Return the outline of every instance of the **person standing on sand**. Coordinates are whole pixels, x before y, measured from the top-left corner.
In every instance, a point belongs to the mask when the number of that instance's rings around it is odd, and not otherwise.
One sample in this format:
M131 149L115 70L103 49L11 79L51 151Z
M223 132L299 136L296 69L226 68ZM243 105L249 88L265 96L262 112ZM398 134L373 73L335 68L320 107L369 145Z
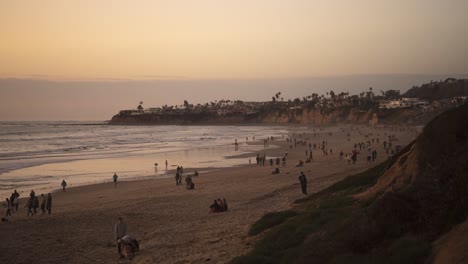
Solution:
M48 214L51 214L52 200L51 193L48 193L48 195L46 199L46 206L45 204L46 209L48 212Z
M116 188L117 184L117 182L118 176L115 172L113 176L114 188Z
M19 200L18 196L16 196L13 201L13 207L14 207L16 212L18 211L19 201Z
M16 189L12 194L10 198L10 201L12 204L16 209L17 212L18 210L18 204L17 202L15 206L15 201L19 202L18 201L18 199L20 195L19 194Z
M42 215L46 212L46 198L43 193L42 195L41 193L41 203L40 207L42 212L41 216Z
M65 192L65 189L67 185L66 180L65 182L64 178L61 184L62 188L63 188L63 192Z
M32 215L34 215L33 210L34 206L35 194L34 190L31 190L30 197L25 207L29 208L28 209L28 211L27 216Z
M165 163L166 169L167 170L168 165L168 161L166 159Z
M6 217L11 216L12 206L12 205L9 199L7 197L6 199L6 207L7 209L5 218Z
M301 189L303 194L307 194L307 179L303 172L300 173L302 174L298 177L301 185Z
M118 221L115 226L115 238L117 242L117 247L119 256L122 256L121 249L121 243L119 243L119 240L123 238L126 234L126 225L123 221L123 218L119 216Z
M38 214L37 213L37 209L39 208L39 200L37 196L35 196L34 203L34 215Z

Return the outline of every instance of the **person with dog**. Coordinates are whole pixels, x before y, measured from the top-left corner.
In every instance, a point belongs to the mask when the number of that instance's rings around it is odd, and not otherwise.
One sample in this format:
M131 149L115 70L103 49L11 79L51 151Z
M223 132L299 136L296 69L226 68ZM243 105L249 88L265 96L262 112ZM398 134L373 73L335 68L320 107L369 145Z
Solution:
M126 236L126 225L123 221L123 218L119 216L118 221L115 226L115 238L117 242L117 247L119 256L122 256L122 245L119 241L125 236Z

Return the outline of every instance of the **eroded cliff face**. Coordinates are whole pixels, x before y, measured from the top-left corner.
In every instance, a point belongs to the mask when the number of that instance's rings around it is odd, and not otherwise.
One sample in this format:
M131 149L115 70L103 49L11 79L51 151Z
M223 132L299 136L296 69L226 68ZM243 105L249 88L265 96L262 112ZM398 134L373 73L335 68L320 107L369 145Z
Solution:
M311 124L324 125L338 123L346 123L367 124L372 119L374 112L373 110L363 111L353 108L349 108L347 109L336 109L327 111L323 111L318 109L311 110L307 109L301 109L284 112L272 112L260 118L259 122L270 124Z
M248 114L238 114L218 115L210 113L192 113L170 114L151 114L129 115L115 115L109 124L116 125L210 125L237 124L288 124L311 125L330 125L339 123L358 124L377 124L396 124L421 125L426 123L434 117L442 112L443 110L428 112L416 109L390 109L386 110L372 109L364 111L356 107L342 107L344 108L326 109L298 109L261 111L260 113Z
M189 125L193 124L206 125L229 124L251 124L258 123L258 115L227 115L219 116L207 114L187 114L172 115L154 114L128 115L115 115L109 123L113 125Z

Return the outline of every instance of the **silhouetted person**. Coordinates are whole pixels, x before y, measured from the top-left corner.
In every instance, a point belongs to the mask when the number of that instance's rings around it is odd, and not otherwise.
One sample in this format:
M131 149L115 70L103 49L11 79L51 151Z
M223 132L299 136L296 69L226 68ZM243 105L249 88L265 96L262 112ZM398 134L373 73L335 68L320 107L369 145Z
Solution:
M115 172L113 176L114 188L116 188L117 184L117 182L118 176Z
M46 209L48 212L48 214L51 214L52 202L52 198L51 193L48 193L46 200Z
M307 194L307 179L303 172L300 173L302 174L298 177L301 185L301 189L303 194Z
M119 256L121 256L121 248L122 244L118 242L121 239L126 235L126 225L123 221L123 218L119 216L118 221L115 226L115 238L117 242L117 247Z
M62 183L61 184L61 185L62 186L64 193L67 185L67 184L65 180L63 179Z

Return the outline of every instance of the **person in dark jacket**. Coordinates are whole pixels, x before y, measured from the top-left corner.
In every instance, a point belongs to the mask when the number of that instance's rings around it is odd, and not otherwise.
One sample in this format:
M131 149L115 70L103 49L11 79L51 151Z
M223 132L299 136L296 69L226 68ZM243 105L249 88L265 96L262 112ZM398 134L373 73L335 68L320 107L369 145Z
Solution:
M307 179L303 172L302 171L300 177L299 175L299 180L301 185L301 189L303 194L307 194Z
M51 214L52 202L52 200L51 193L48 193L46 200L46 206L45 204L46 209L48 212L48 214Z

